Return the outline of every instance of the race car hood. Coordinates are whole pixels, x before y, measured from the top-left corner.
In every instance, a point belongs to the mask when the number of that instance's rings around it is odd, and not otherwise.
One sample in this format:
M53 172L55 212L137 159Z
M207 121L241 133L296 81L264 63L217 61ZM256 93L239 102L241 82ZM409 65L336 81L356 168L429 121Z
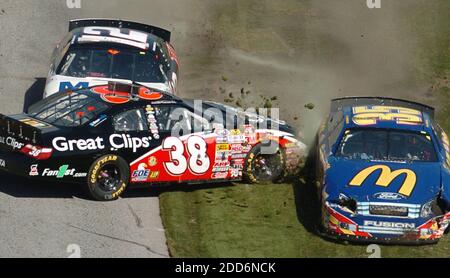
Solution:
M357 201L371 202L369 201L386 202L409 203L421 204L429 201L434 198L439 194L441 182L441 168L439 163L429 162L397 163L386 163L366 161L356 161L332 158L330 162L331 167L327 170L325 182L329 199L338 200L341 193Z

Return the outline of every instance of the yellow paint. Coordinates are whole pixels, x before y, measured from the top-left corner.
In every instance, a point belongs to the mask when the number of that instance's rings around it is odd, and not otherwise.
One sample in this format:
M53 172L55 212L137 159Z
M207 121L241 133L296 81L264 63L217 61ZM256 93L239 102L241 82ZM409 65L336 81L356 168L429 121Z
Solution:
M358 173L351 181L349 184L351 186L361 186L368 177L377 170L381 170L381 173L375 184L379 186L388 187L392 183L394 179L403 174L405 174L406 178L398 192L399 193L406 196L410 196L416 184L417 180L416 174L412 170L406 169L401 169L393 171L386 165L376 165L367 168Z
M373 125L380 121L395 121L399 124L415 125L423 123L422 114L420 111L413 109L399 107L389 106L362 106L358 107L353 107L353 122L358 125Z

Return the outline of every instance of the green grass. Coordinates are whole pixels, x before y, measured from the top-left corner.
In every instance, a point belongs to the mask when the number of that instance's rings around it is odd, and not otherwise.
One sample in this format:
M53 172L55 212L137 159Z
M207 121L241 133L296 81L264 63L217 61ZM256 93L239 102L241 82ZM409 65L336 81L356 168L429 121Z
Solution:
M293 185L289 184L263 185L254 185L238 184L231 186L222 186L215 188L202 189L190 192L177 192L163 193L160 198L163 217L163 223L167 231L167 236L171 255L177 257L331 257L368 257L367 245L360 245L337 243L326 240L312 232L316 208L313 202L314 195L306 184ZM444 238L439 244L427 246L381 246L381 257L450 257L450 238Z
M368 257L367 246L337 243L326 240L312 232L317 209L310 183L299 182L292 184L258 185L237 184L233 185L223 185L195 190L165 192L160 195L161 212L171 254L176 257ZM438 109L437 119L447 132L450 132L450 90L448 82L450 74L450 19L445 11L450 11L450 0L437 0L435 1L421 1L410 10L411 30L417 37L419 47L416 54L415 69L418 83L429 84L432 99ZM271 48L277 38L257 37L261 34L254 34L255 37L244 36L246 29L253 25L270 28L269 24L252 19L248 6L254 5L255 1L237 2L224 0L223 9L233 11L234 17L230 17L228 13L224 13L217 19L219 28L223 28L221 34L226 38L233 38L229 43L235 47L263 51ZM381 246L381 257L450 257L450 235L446 236L437 245L421 246ZM299 1L287 1L285 7L295 16L294 7L299 11L304 11ZM265 10L257 9L252 13L263 13ZM259 41L265 43L254 44ZM236 32L242 35L235 36Z

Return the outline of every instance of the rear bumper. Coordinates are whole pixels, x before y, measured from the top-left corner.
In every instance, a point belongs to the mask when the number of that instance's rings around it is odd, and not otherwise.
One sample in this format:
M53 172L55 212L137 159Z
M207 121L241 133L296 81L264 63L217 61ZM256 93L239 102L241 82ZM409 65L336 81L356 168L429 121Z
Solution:
M30 173L32 174L31 170L33 165L38 165L36 160L19 153L7 152L0 149L0 161L3 161L0 166L0 171L9 173L15 175L26 177L34 177Z

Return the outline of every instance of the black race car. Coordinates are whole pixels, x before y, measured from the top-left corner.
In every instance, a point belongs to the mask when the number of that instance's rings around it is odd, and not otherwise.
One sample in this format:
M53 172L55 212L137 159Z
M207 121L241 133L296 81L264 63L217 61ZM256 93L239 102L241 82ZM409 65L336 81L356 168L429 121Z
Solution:
M284 122L263 117L253 113L246 113L218 103L183 100L169 93L136 84L131 85L112 82L108 84L54 94L30 107L27 113L9 116L0 115L0 170L34 179L57 180L83 184L90 196L97 200L113 200L119 197L129 183L151 185L176 182L204 182L245 179L251 182L272 181L278 179L296 167L305 150L305 145L295 139L294 130Z

